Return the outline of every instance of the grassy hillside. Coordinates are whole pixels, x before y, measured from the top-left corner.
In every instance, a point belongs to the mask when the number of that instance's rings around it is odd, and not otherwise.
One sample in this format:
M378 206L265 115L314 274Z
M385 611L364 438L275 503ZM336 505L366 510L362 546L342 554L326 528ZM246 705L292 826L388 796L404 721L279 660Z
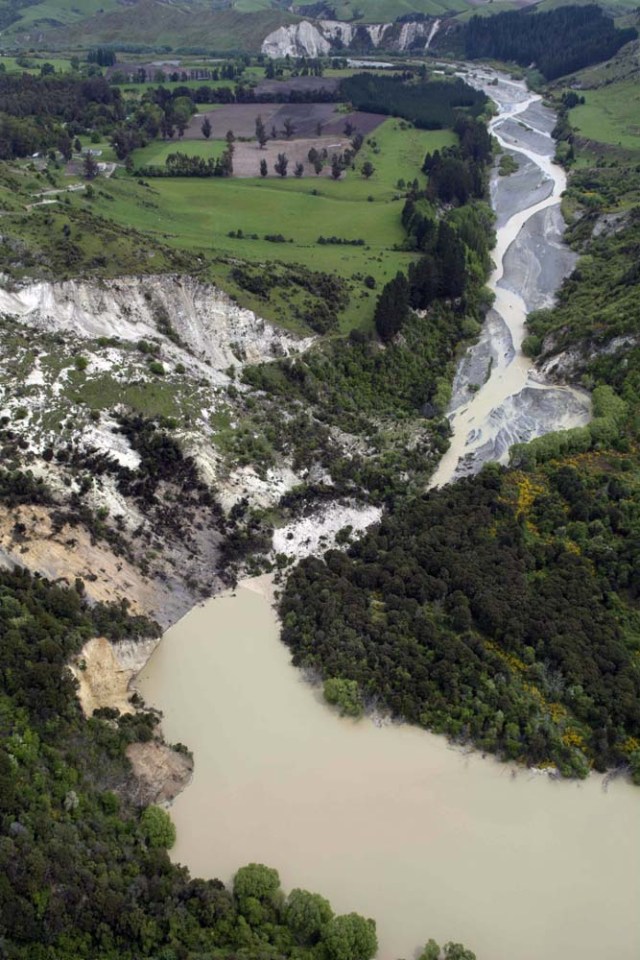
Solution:
M431 17L455 17L464 21L474 15L491 16L506 10L519 9L523 4L514 0L499 0L477 4L464 0L338 0L321 5L317 0L301 0L291 5L281 0L231 0L210 5L201 0L179 0L171 3L160 0L134 0L126 4L113 0L77 0L71 5L61 0L0 0L0 27L5 48L39 46L44 49L54 49L68 46L82 48L101 43L141 45L151 50L189 48L216 52L258 50L265 36L282 25L316 17L366 23L392 22L398 18L413 14ZM636 0L608 0L600 4L623 21L636 9ZM535 8L541 11L572 3L591 2L593 0L543 0Z
M582 88L590 89L603 87L615 82L625 80L633 80L640 81L640 41L635 41L626 45L613 57L604 63L594 65L577 72L572 80ZM640 16L635 22L636 26L640 25Z
M418 13L438 17L445 16L458 12L467 8L468 4L465 0L362 0L339 0L327 4L334 10L336 19L369 23L386 22L391 22L399 17L413 13ZM304 7L310 4L316 4L318 0L300 0L295 5L296 10L304 15Z
M80 22L102 11L106 12L119 7L117 0L77 0L72 5L61 0L30 0L0 0L0 23L10 34L17 30L28 31L35 29L45 29L57 24L64 25Z
M215 10L205 4L184 2L177 4L162 3L157 0L142 0L129 6L113 3L100 4L95 0L95 9L89 4L86 10L81 6L81 16L61 19L56 16L59 0L49 0L51 7L46 7L42 17L38 17L42 4L29 8L29 21L15 21L5 35L5 42L27 40L24 34L28 32L31 44L34 39L32 31L36 26L41 33L36 39L44 48L68 46L83 48L91 45L108 43L144 45L150 49L186 47L219 52L229 51L258 50L265 35L286 23L294 22L296 18L278 9L261 10L249 15L233 9Z
M585 104L578 106L571 111L571 123L578 134L587 139L620 146L624 148L640 150L640 86L636 79L629 79L594 90L584 91Z

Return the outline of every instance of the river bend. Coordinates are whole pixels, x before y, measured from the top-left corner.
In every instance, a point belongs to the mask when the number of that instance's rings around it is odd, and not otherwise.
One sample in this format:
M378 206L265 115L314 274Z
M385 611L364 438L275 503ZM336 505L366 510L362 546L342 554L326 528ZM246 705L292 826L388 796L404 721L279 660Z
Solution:
M324 893L338 912L356 911L377 918L381 960L413 956L427 938L463 941L483 960L636 960L640 955L640 822L637 787L593 775L586 782L564 782L450 746L445 739L408 726L339 719L290 664L269 595L270 583L249 580L236 591L198 606L167 633L139 679L146 701L163 709L166 737L189 744L195 755L195 778L172 807L178 838L173 855L196 875L230 880L240 864L258 860L278 868L286 889L299 886ZM450 409L454 441L433 482L439 486L491 459L504 459L509 443L588 419L588 400L580 393L539 383L520 350L527 308L548 302L573 261L562 244L557 200L564 186L564 173L551 163L553 116L520 85L504 78L487 89L501 108L492 130L518 158L519 172L491 184L498 225L497 267L490 281L497 297L478 344L462 359Z

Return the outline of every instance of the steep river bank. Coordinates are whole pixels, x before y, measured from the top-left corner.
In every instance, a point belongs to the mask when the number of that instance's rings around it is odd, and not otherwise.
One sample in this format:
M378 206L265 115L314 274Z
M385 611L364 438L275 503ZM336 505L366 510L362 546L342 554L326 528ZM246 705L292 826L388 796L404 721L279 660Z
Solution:
M452 747L444 739L407 726L339 719L289 663L270 598L270 581L248 581L235 592L201 604L167 632L139 679L145 700L163 709L166 737L189 744L195 755L195 779L171 808L179 836L173 855L198 875L228 879L246 861L262 861L279 869L285 889L300 886L324 893L338 912L356 911L377 918L381 960L402 956L409 960L429 936L466 942L482 960L598 960L604 956L633 960L640 954L640 896L638 791L625 782L593 776L583 783L563 782ZM559 241L561 226L555 214L564 179L550 161L549 116L522 86L505 81L490 89L501 107L493 128L522 155L516 180L493 183L500 234L493 279L497 302L480 341L460 365L452 406L453 444L434 482L440 484L506 452L508 442L586 420L589 402L580 393L540 384L520 352L525 310L535 297L549 296L572 262Z

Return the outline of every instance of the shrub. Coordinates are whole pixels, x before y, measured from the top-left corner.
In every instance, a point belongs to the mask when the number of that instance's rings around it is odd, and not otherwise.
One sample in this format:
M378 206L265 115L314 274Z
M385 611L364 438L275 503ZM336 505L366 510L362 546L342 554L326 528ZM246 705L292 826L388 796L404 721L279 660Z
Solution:
M342 678L329 678L324 682L323 689L324 696L327 702L339 708L342 716L360 717L363 712L363 706L357 682L353 680Z
M176 837L175 827L167 813L159 807L151 805L144 810L140 819L140 824L143 835L149 847L169 849L174 845Z

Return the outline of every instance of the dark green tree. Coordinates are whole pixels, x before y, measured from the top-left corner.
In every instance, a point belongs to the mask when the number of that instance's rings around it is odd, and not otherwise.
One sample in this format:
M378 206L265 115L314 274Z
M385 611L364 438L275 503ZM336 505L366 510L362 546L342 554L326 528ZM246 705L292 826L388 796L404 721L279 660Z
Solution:
M312 945L318 942L325 926L334 916L330 903L320 895L300 889L294 889L288 896L285 909L285 916L286 922L300 944Z
M376 954L378 947L375 921L367 919L355 913L334 917L326 926L323 937L323 943L326 954L330 960L370 960Z
M255 122L255 130L256 138L259 144L260 149L263 149L268 139L268 137L265 126L260 115L257 115Z
M98 175L99 171L98 164L93 153L88 149L83 156L83 173L86 180L94 180Z
M286 154L282 153L277 154L277 159L274 165L274 170L279 176L284 177L287 175L288 161Z
M409 287L406 277L399 271L395 278L385 285L378 299L374 315L374 320L377 333L384 342L389 342L401 329L407 316L409 305Z

